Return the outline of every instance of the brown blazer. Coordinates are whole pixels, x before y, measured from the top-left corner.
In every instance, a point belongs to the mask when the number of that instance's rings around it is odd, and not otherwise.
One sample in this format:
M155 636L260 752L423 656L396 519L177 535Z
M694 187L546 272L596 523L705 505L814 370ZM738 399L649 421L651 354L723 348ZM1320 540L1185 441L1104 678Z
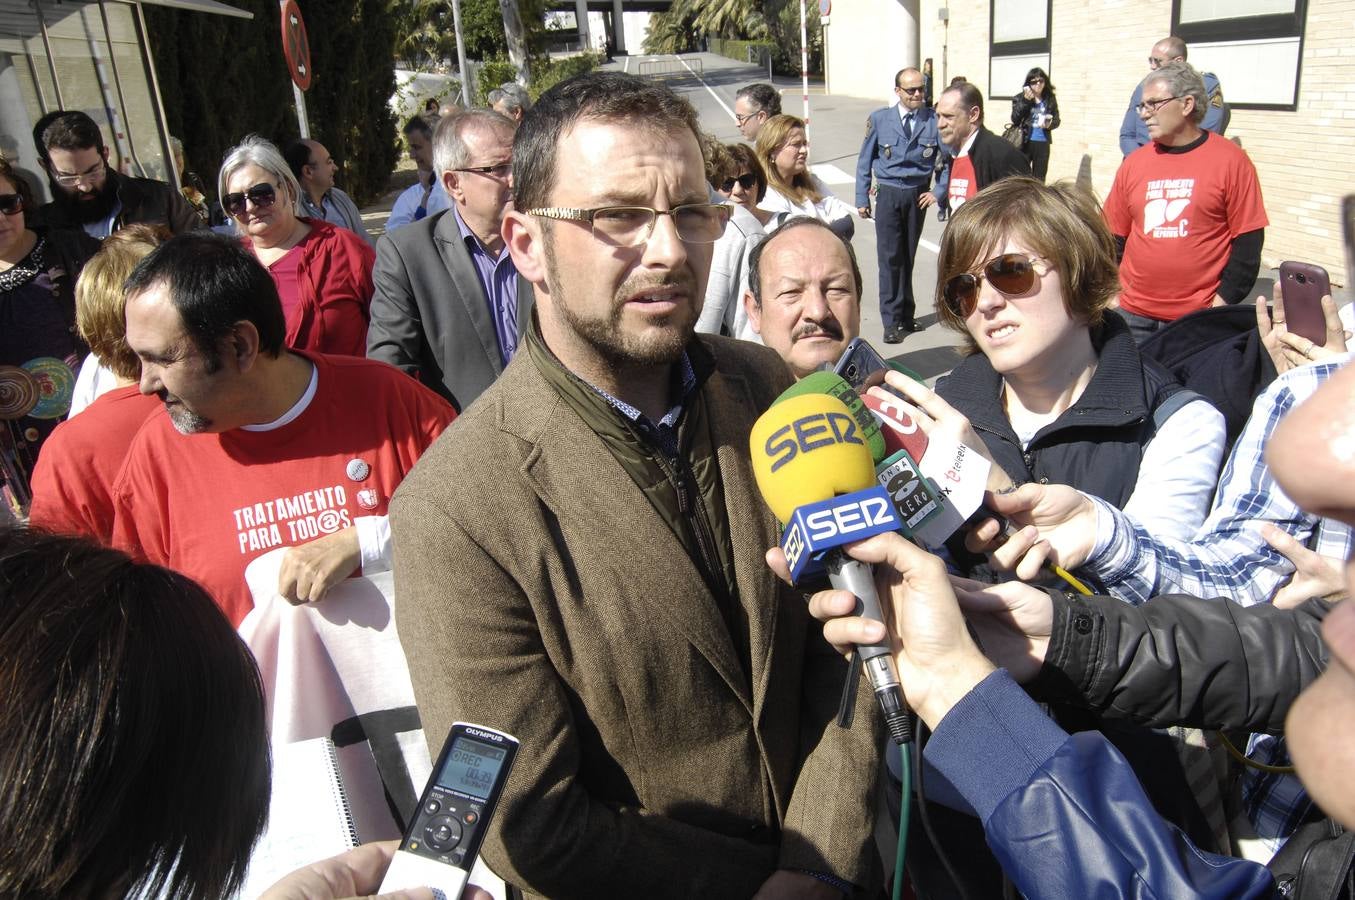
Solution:
M441 436L399 488L392 503L397 621L430 747L435 752L456 719L502 728L522 740L521 751L482 853L500 875L534 893L555 897L748 897L778 867L826 872L866 887L877 879L871 840L881 732L868 691L859 694L856 726L844 731L832 722L846 665L823 640L799 595L776 582L762 558L777 537L773 519L760 500L749 465L748 436L752 423L790 380L780 360L764 347L716 337L698 336L716 356L716 370L704 384L730 525L739 597L748 619L753 677L746 678L714 600L678 540L598 437L543 379L526 353L519 353L500 379Z

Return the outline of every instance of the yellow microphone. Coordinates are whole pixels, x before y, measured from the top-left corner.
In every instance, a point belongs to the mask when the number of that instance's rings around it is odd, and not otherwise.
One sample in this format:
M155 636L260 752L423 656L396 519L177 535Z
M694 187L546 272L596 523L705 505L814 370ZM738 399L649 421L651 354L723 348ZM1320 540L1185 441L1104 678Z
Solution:
M811 561L822 563L834 588L850 591L857 599L857 614L883 622L871 567L844 554L842 545L903 526L890 496L877 482L869 443L851 412L841 401L824 393L783 397L756 421L749 436L755 477L762 496L777 517L787 525L781 541L794 583L807 570ZM911 741L911 725L887 639L856 649L867 672L894 740L901 744Z

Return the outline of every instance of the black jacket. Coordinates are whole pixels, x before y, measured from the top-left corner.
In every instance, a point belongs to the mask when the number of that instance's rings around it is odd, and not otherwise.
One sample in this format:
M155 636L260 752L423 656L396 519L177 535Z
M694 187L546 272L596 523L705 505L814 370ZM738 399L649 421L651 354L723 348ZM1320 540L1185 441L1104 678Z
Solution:
M1029 161L1022 152L1010 143L981 125L969 154L975 169L977 188L981 191L990 184L1003 178L1015 175L1031 175L1031 170Z
M163 182L118 174L118 197L122 207L113 226L114 232L128 224L159 224L168 228L172 234L178 234L204 227L202 220L183 196L171 186ZM38 220L52 229L64 228L81 229L80 224L70 219L59 204L50 201L38 210Z
M1018 484L1033 481L1069 485L1122 508L1136 487L1143 448L1156 432L1151 414L1165 399L1182 388L1161 365L1141 357L1127 326L1119 316L1107 315L1102 325L1092 331L1092 341L1098 352L1098 367L1082 396L1055 421L1039 431L1024 451L1007 417L1001 401L1002 378L980 352L968 357L937 385L937 392L969 420L996 461Z
M1028 141L1030 136L1030 115L1035 103L1025 98L1024 94L1017 94L1012 101L1011 123L1021 127L1024 140ZM1045 130L1046 142L1052 143L1052 130L1058 128L1061 123L1056 96L1050 91L1044 99L1046 107L1046 113L1052 117L1051 123Z
M1280 733L1293 699L1327 667L1328 651L1321 639L1320 626L1332 605L1315 599L1287 611L1264 603L1244 608L1224 599L1205 600L1183 595L1163 595L1137 607L1108 596L1076 597L1051 591L1054 601L1053 629L1042 672L1027 688L1041 700L1084 706L1108 718L1124 719L1151 727L1181 726Z

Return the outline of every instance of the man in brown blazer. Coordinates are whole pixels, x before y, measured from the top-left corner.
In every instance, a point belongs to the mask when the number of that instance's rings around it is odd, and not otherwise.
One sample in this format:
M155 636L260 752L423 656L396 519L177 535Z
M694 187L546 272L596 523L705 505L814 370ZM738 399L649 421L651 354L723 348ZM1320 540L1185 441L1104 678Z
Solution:
M829 649L798 595L775 580L762 558L778 532L758 495L747 450L750 426L792 379L772 350L694 332L712 252L728 210L708 203L694 109L665 88L619 73L594 73L547 91L524 122L514 147L515 204L503 231L519 271L535 286L536 312L520 352L503 374L424 456L392 501L398 622L429 743L435 750L456 719L504 729L523 743L482 852L495 871L535 896L841 898L879 883L871 833L881 732L868 691L859 694L856 726L842 730L832 722L846 664Z

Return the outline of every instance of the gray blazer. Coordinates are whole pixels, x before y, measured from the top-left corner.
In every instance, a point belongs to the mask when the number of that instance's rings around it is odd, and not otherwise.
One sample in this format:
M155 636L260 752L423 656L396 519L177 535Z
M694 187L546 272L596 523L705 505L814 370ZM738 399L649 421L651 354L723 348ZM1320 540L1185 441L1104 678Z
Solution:
M485 292L450 210L445 210L380 238L373 275L375 291L368 334L368 356L403 369L449 401L460 411L477 398L502 372L498 340ZM531 283L519 276L517 291L519 328L529 327L533 295Z

